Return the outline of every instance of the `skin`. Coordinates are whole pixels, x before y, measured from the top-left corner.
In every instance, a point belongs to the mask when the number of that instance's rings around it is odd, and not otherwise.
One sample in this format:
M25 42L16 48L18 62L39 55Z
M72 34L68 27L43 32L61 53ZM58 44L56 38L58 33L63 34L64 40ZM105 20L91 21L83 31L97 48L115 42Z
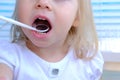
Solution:
M20 21L24 23L32 26L32 24L35 19L35 18L39 16L41 19L41 17L49 20L52 27L51 31L46 34L43 34L39 33L39 34L33 31L26 29L22 28L23 31L28 38L29 39L26 43L27 47L37 55L44 59L45 60L49 62L57 62L64 58L68 50L69 46L68 44L65 44L65 41L69 31L72 25L74 24L77 12L78 6L78 1L76 0L17 0L17 14L19 21ZM12 78L13 74L11 69L7 66L4 64L0 64L0 80L12 80Z
M69 31L75 20L77 12L78 6L78 1L76 0L18 0L18 17L19 21L23 22L24 23L32 26L32 24L36 17L38 17L48 19L52 27L51 31L46 34L40 34L39 32L39 35L33 31L26 29L22 28L22 29L25 34L29 39L29 41L27 41L27 47L31 50L36 54L47 61L52 62L56 62L62 59L66 54L68 50L69 45L64 43L66 42L65 41ZM30 5L25 5L28 4Z
M13 75L12 71L9 67L4 64L0 64L0 80L12 80Z

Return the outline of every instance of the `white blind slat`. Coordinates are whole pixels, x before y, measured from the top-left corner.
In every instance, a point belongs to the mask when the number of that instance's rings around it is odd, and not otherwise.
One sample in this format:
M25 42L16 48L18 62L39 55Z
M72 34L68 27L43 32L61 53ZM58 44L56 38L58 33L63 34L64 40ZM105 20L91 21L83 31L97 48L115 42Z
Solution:
M15 2L15 0L0 0L0 15L8 17L11 17L13 13ZM1 25L4 25L6 22L0 20L0 40L9 40L10 36L10 24L3 26ZM1 27L2 27L2 28L1 29Z

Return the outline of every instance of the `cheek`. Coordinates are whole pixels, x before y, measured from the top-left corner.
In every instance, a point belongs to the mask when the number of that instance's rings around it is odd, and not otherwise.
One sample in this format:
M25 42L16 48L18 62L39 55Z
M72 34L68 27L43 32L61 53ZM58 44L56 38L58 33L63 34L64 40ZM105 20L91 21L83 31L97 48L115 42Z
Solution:
M59 16L59 20L61 21L57 22L61 25L62 28L62 26L71 27L72 26L74 22L76 17L76 13L74 12L69 12L65 13L61 13L64 15Z
M29 14L31 10L31 6L25 5L27 4L21 1L20 2L17 6L17 16L19 21L24 22L25 22L25 21L29 16Z
M70 28L73 24L75 20L77 12L77 7L72 8L72 6L68 11L62 10L64 11L61 10L60 12L58 11L59 12L57 16L59 16L59 19L57 20L61 20L58 22L60 22L64 25L63 26L65 25L69 27L70 25ZM66 9L67 9L67 8L66 7Z
M25 11L25 9L19 6L18 7L18 12L17 10L18 14L17 16L19 21L24 22L25 15L27 18Z
M58 13L56 15L55 24L57 25L54 25L58 27L55 27L57 31L56 33L62 34L61 33L61 31L63 36L63 33L65 37L66 36L72 26L74 22L76 17L76 13L78 12L74 11L73 13L73 9L72 9L68 11L64 11L60 10L62 11L57 11Z

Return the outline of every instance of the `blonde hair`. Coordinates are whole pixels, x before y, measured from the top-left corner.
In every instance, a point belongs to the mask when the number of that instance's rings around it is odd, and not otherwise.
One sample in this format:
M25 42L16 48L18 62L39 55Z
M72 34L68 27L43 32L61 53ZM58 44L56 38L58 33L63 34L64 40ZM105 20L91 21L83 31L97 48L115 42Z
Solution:
M77 58L86 59L88 60L93 58L96 54L98 49L98 41L97 34L94 23L92 11L91 1L89 0L78 0L79 4L79 8L77 13L76 20L73 26L75 27L71 27L71 28L67 37L66 42L67 43L71 45L75 50L75 51ZM24 34L20 27L15 26L14 24L11 29L12 35L12 41L15 42L19 40L26 40L27 38ZM17 20L17 13L15 12L17 12L15 9L14 18L15 19Z

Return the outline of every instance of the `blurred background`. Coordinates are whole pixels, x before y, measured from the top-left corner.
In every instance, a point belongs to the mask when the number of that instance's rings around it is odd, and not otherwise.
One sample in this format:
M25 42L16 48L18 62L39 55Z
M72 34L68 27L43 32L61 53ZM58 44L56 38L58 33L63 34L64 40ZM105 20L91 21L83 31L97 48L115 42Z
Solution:
M92 3L94 17L96 28L98 34L99 40L99 49L102 53L105 60L105 62L103 74L101 79L104 80L120 80L120 0L92 0L92 1L91 5ZM0 0L0 15L11 18L10 17L12 16L15 4L15 0ZM10 40L10 32L9 34L11 24L7 24L5 25L6 22L0 20L0 40Z

